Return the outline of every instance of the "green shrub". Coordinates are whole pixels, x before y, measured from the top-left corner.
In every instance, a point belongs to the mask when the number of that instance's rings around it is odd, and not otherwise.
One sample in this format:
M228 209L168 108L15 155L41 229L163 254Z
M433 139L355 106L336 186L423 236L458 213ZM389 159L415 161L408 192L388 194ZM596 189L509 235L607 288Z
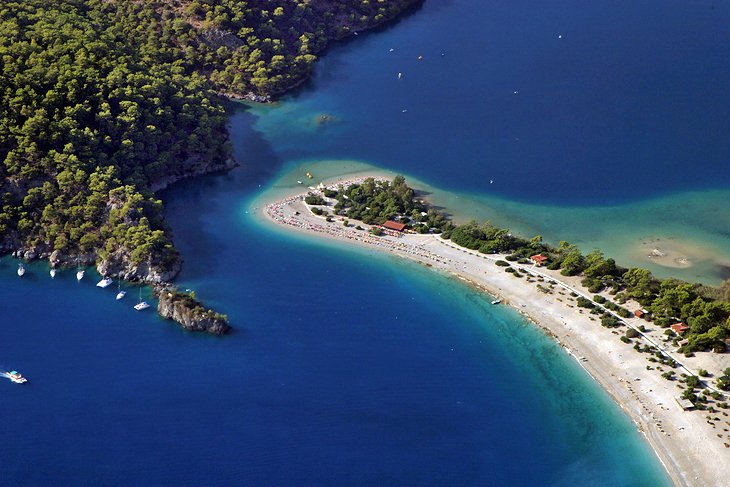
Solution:
M322 196L316 195L312 193L309 193L305 198L305 203L309 205L324 205L327 203L326 202Z

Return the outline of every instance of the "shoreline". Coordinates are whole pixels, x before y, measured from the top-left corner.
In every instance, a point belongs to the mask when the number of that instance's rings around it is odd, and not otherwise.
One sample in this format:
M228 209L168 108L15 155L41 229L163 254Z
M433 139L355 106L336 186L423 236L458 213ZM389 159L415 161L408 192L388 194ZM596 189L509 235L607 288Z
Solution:
M555 272L510 262L511 266L529 277L530 282L513 276L494 264L502 255L487 255L461 248L432 234L375 237L364 230L354 230L353 225L358 224L366 229L370 226L357 221L347 228L339 216L329 224L325 218L313 215L303 201L307 186L288 190L288 196L261 204L254 210L268 224L309 236L318 236L332 242L344 242L406 258L458 279L471 287L500 299L556 341L613 399L630 418L656 454L674 485L683 486L722 485L730 476L730 463L726 462L730 437L726 432L730 425L726 411L720 410L711 416L721 418L718 429L707 419L708 411L683 411L674 399L681 393L674 382L660 377L661 367L649 367L646 356L617 339L623 333L600 326L588 312L572 304L571 292L591 297L581 290L578 278L567 278ZM390 178L385 172L375 174L370 172L352 174L322 182L328 186L352 183L367 177ZM551 285L549 293L541 292L534 283ZM645 343L653 343L647 334Z

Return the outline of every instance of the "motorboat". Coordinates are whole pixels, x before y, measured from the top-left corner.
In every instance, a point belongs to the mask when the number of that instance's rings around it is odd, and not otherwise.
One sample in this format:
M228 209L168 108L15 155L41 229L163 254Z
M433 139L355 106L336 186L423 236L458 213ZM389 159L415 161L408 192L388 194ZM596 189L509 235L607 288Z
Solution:
M500 304L501 303L501 299L496 299L491 302L492 305Z
M50 274L51 278L55 278L56 274L57 274L57 270L55 269L50 269Z
M26 271L24 266L21 262L18 266L17 273L18 276L21 277L25 274Z
M5 372L5 376L13 382L15 383L22 384L27 382L27 379L20 374L19 372L15 371Z
M113 280L111 278L107 277L105 277L96 284L96 286L101 288L105 288L112 284L113 282Z
M83 279L85 271L81 269L79 269L76 274L77 281L79 281Z
M120 300L125 297L126 293L126 291L125 290L121 290L117 293L116 298L116 300Z

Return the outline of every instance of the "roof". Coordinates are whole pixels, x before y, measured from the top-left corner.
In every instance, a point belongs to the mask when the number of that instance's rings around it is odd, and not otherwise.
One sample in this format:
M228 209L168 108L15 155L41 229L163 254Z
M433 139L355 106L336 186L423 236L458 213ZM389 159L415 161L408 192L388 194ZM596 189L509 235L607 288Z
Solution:
M679 333L686 331L689 327L683 323L681 322L671 325L671 329L676 332Z
M386 228L393 229L391 230L401 231L405 230L406 226L405 224L396 222L394 221L388 220L382 225Z
M545 262L548 258L548 257L542 254L536 254L532 256L529 258L535 262Z
M681 407L686 410L694 408L694 405L691 400L687 399L683 399L681 396L675 398L675 400L680 406Z

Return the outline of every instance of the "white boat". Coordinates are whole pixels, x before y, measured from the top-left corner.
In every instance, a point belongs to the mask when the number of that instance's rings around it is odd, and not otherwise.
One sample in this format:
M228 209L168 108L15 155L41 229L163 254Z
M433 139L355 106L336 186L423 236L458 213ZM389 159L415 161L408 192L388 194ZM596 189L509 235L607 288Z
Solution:
M21 262L18 266L17 273L18 276L22 277L25 273L25 268L23 264Z
M9 379L15 383L22 384L27 382L27 379L22 376L19 372L15 371L9 371L11 372L6 372L4 375Z
M402 74L400 71L398 74L398 79L401 79L402 78Z
M55 278L56 274L57 274L57 270L55 269L50 269L50 274L51 278Z
M118 283L118 292L116 296L116 300L120 300L125 297L126 293L126 291L121 289L121 278Z
M500 304L501 303L501 299L496 299L491 302L492 305Z
M144 310L150 307L150 306L146 301L142 301L142 289L140 286L139 300L138 304L134 305L134 309L138 311Z
M98 287L105 288L112 284L113 282L112 278L106 277L100 281L95 285Z
M83 279L85 271L83 270L78 270L76 274L77 281L79 281Z
M303 184L304 183L300 180L297 180L298 185L299 184Z

